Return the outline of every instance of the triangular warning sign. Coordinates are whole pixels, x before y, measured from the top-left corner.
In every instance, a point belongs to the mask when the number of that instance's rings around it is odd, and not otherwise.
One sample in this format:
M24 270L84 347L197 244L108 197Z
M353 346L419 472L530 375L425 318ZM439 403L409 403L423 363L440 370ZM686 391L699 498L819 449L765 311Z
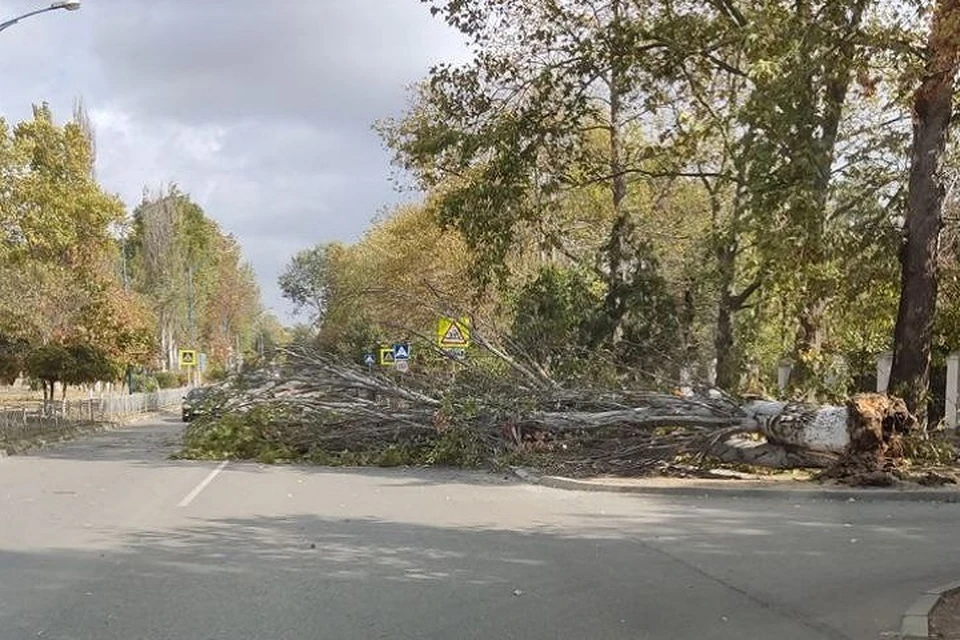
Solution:
M442 337L441 341L444 346L465 345L467 341L460 328L457 323L453 323Z

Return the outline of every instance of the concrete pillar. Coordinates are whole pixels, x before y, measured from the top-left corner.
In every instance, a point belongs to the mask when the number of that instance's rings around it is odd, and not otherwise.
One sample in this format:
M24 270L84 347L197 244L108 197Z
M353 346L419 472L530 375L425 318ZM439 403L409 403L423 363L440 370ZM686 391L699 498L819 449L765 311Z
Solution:
M884 352L878 356L877 363L877 393L885 394L888 390L893 361L893 352Z
M958 398L960 395L960 353L951 353L947 358L946 386L945 399L945 423L948 429L956 429L958 425Z
M787 390L794 365L792 361L788 360L781 360L778 366L778 387L781 397L786 395Z

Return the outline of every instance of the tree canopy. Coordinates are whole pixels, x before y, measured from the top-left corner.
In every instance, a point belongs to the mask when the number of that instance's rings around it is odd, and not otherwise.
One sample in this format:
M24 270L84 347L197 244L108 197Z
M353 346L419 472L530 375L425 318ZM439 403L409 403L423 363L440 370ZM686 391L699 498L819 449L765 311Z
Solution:
M424 194L421 203L396 210L354 245L324 245L295 257L282 281L287 298L310 309L321 340L357 324L381 334L392 326L424 331L441 308L474 309L543 366L558 367L557 353L577 354L580 364L599 357L628 379L638 372L665 383L692 374L734 391L773 386L778 362L793 362L795 391L830 398L867 385L878 353L892 349L901 283L900 242L912 188L910 141L919 134L914 117L932 55L942 55L937 77L954 79L952 36L948 2L931 13L925 3L875 1L660 2L653 0L428 0L429 12L466 36L474 56L464 64L439 63L415 86L406 112L377 125L398 166ZM950 285L941 289L929 337L935 364L957 347L950 326L960 300ZM942 274L953 274L954 252L936 250ZM391 232L415 223L419 235L395 244ZM949 172L953 146L943 148Z
M209 354L212 367L223 370L240 362L244 352L252 354L265 321L253 272L242 259L239 245L186 196L176 190L148 199L130 216L119 198L105 191L95 176L94 131L80 102L71 120L59 125L47 104L34 107L32 119L12 126L0 119L0 302L0 367L4 381L11 382L23 373L43 382L47 397L52 397L54 383L72 385L119 380L131 369L157 370L175 368L175 345L191 345Z

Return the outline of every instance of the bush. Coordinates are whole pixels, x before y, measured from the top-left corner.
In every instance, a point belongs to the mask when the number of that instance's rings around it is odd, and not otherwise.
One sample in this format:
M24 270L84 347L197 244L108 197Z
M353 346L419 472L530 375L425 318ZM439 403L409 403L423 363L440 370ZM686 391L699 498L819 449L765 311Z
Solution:
M131 378L131 392L136 393L150 393L158 391L160 389L157 378L151 375L145 374L134 374Z
M183 373L165 371L158 372L153 376L158 384L159 389L167 389L184 387L187 383L187 375Z
M225 381L229 377L229 373L223 365L219 364L213 364L203 375L205 382L215 384Z

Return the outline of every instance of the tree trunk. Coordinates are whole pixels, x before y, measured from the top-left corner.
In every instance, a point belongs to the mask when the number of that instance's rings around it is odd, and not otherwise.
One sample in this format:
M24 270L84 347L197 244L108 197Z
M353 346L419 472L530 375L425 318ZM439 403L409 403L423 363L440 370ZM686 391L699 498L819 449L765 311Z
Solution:
M846 24L847 36L836 49L836 56L827 67L823 113L819 127L820 133L812 142L817 161L813 167L817 174L812 179L814 202L813 209L814 223L809 243L810 261L815 268L825 263L828 257L824 249L832 170L835 159L840 127L852 76L851 70L856 52L853 35L859 30L867 2L863 0L855 4ZM796 365L793 376L797 384L805 384L818 374L816 362L822 354L825 332L824 322L831 293L832 281L821 275L817 269L813 274L806 274L806 285L799 317L794 353Z
M721 285L717 311L717 320L714 344L716 359L716 386L727 391L735 391L738 380L739 370L735 348L735 342L733 330L733 316L736 310L732 304L730 286L724 272L724 256L720 258L721 266Z
M945 190L940 168L952 115L952 103L960 53L960 0L938 0L927 45L928 62L925 75L914 97L913 116L913 136L907 209L904 227L904 243L901 250L901 293L894 337L894 359L890 383L891 392L903 398L909 410L923 422L926 416L925 403L928 385L932 336L938 289L938 269L937 264L942 217L942 206Z
M747 199L743 185L747 182L747 168L745 160L749 155L755 139L754 132L749 129L742 139L743 149L742 157L734 159L738 185L735 190L729 227L723 228L721 222L722 205L716 193L711 190L712 227L718 235L716 251L718 282L719 291L714 342L716 361L716 387L734 392L739 384L740 362L736 348L733 322L735 314L742 310L750 297L760 288L761 283L758 277L739 294L733 294L737 278L737 259L740 253L739 238L741 231L741 222L744 212L744 204Z
M625 289L630 285L632 224L624 207L627 190L626 178L623 171L621 140L622 130L621 116L622 104L621 87L622 77L621 64L613 52L609 81L609 159L611 178L611 192L614 220L609 241L606 247L609 273L608 290L605 306L607 316L610 322L609 338L614 345L622 341L624 324L628 313ZM613 29L619 28L620 14L620 0L612 0Z
M913 429L915 421L901 400L876 394L861 394L850 399L845 406L814 407L776 402L756 402L744 407L745 412L752 415L758 430L766 436L766 443L735 436L715 445L712 453L723 461L776 468L827 467L821 478L839 479L852 484L877 484L878 476L896 469L903 454L902 437ZM890 484L894 477L882 476L880 484Z

